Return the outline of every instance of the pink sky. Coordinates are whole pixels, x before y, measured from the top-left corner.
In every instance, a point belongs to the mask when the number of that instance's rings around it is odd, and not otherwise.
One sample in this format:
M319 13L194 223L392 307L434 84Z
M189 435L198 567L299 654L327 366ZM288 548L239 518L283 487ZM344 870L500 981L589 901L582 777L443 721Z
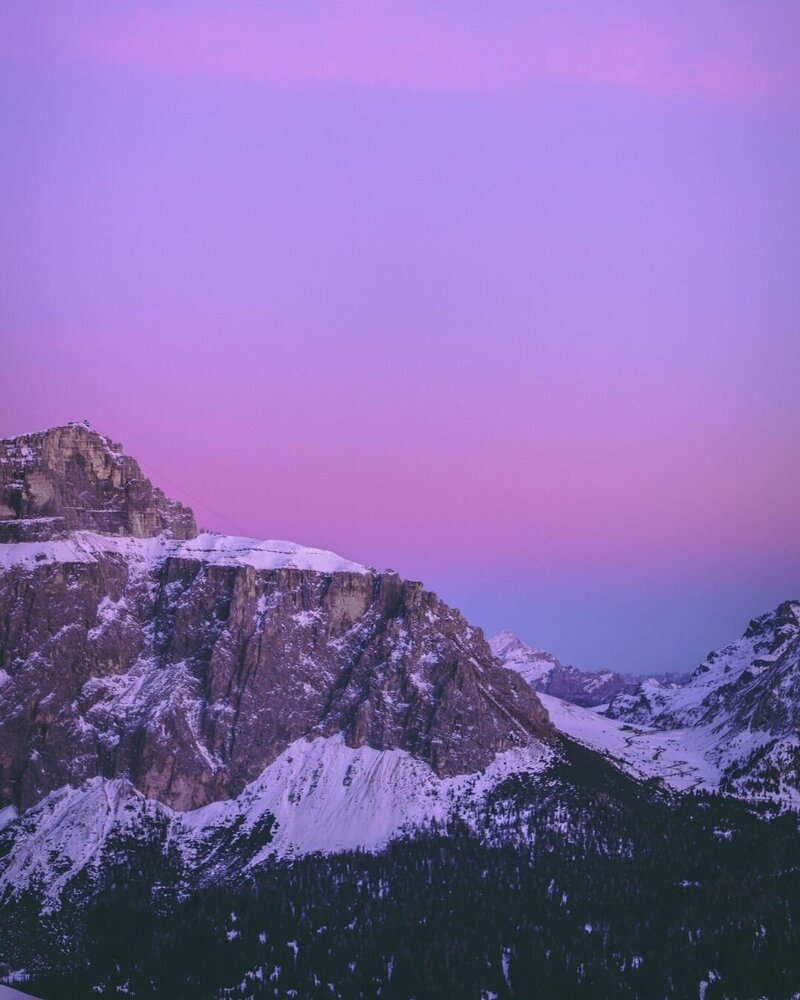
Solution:
M372 3L222 2L109 4L79 0L68 5L56 1L27 5L23 13L6 8L2 47L7 58L20 64L75 65L177 76L238 80L283 88L340 84L417 91L520 94L541 83L561 83L627 89L662 97L797 105L800 81L796 50L800 35L800 13L795 3L697 1L689 5L630 2L603 3L513 2L490 5L478 2L423 3L418 0L376 0Z
M584 666L685 668L779 600L798 595L800 299L800 5L792 3L402 4L31 3L0 6L0 106L5 148L0 170L0 336L0 435L85 417L124 444L168 491L195 503L199 519L213 528L304 541L423 579L490 632L504 626Z

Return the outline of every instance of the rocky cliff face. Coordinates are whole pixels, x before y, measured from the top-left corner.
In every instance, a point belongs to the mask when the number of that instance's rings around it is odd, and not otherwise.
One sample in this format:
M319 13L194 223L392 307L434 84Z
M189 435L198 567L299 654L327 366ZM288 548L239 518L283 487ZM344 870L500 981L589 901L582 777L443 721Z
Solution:
M500 752L550 739L552 731L543 706L525 682L497 665L481 633L419 584L294 545L196 534L191 512L169 501L141 477L137 464L80 424L2 443L6 522L28 539L0 545L0 789L2 801L26 810L52 790L96 777L128 779L143 794L180 811L235 796L294 741L342 734L347 746L404 750L442 776L480 771Z
M66 536L70 531L83 529L118 535L149 537L165 533L176 538L192 538L197 531L191 510L168 498L143 475L137 462L122 453L121 447L80 422L0 442L0 542L40 540Z

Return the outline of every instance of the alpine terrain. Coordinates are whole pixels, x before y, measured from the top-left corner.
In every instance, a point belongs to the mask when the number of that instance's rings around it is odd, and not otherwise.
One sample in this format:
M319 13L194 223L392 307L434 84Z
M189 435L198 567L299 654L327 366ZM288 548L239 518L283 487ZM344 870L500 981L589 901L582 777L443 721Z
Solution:
M707 660L684 685L630 682L616 674L583 675L501 633L493 642L420 584L296 543L238 538L198 530L192 512L155 488L121 447L81 423L0 441L0 979L43 998L100 996L177 997L789 997L799 988L798 764L800 603L790 602L751 623L743 638Z
M504 665L518 673L536 692L549 694L578 705L590 707L606 704L619 693L636 689L633 679L613 671L583 671L571 666L565 666L551 653L545 650L531 647L510 631L502 631L488 641L493 653Z

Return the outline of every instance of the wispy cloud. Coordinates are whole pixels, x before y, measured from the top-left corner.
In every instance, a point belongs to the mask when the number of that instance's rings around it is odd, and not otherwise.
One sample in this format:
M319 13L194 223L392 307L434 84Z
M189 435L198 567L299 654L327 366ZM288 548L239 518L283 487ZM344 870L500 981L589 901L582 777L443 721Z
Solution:
M280 88L337 85L404 90L517 93L551 82L623 89L661 97L800 107L800 4L775 0L654 4L645 2L484 4L381 0L362 2L141 2L129 5L92 2L55 3L33 0L24 4L5 4L0 12L0 56L8 61L250 81Z

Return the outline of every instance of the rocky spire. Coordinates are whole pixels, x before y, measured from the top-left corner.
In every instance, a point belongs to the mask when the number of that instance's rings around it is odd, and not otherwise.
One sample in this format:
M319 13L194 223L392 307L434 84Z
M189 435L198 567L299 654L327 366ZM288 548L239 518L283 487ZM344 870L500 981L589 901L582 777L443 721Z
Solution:
M136 461L123 453L120 445L94 431L87 423L71 423L43 431L0 441L0 542L37 541L61 537L73 530L90 530L105 534L150 537L163 534L176 538L191 538L198 534L192 510L168 498L145 477Z

